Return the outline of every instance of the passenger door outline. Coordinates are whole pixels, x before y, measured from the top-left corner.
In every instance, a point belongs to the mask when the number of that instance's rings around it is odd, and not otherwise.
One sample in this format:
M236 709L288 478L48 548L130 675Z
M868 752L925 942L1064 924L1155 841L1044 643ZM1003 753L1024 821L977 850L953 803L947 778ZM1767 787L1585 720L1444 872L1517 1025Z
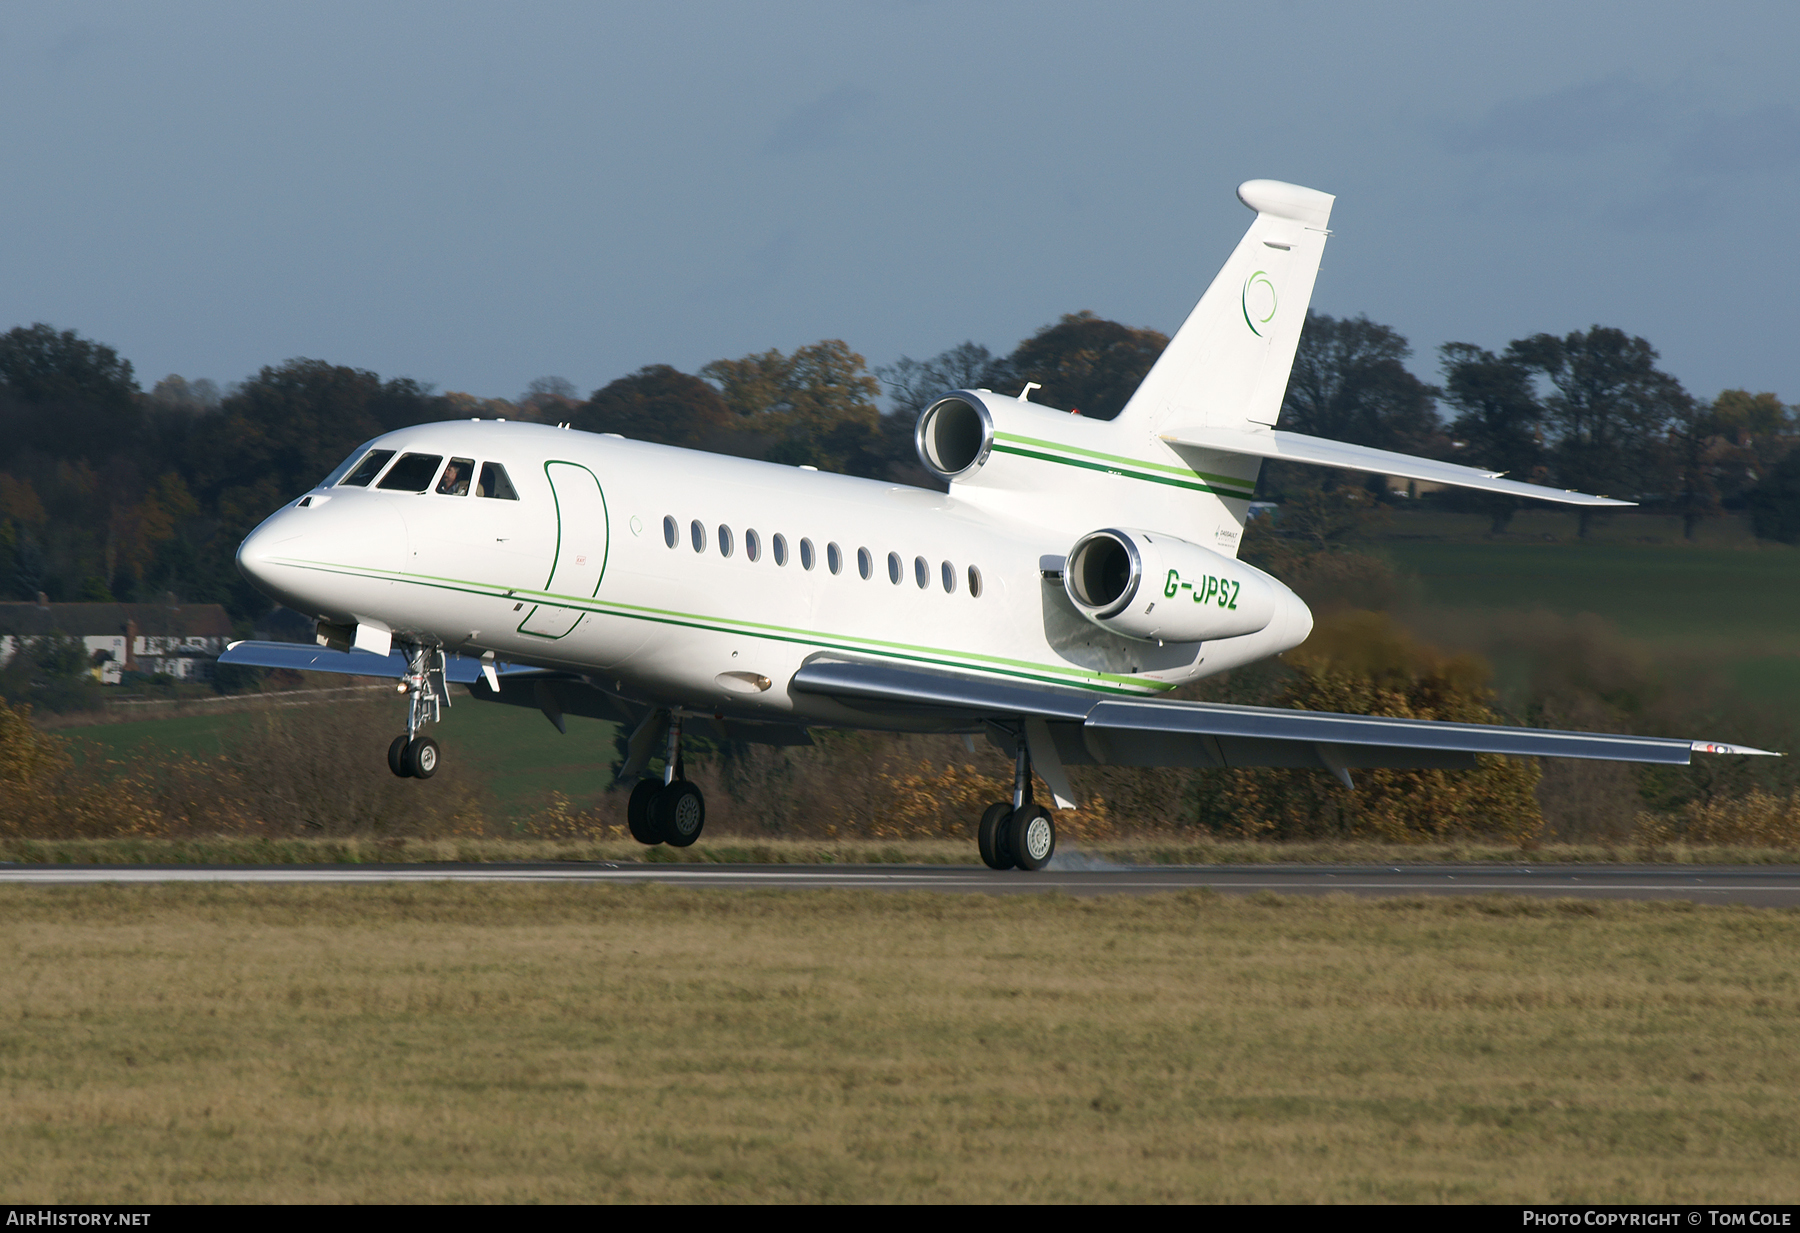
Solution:
M561 460L548 460L543 466L550 487L557 520L556 550L544 588L545 592L588 598L596 595L603 579L610 550L609 516L602 486L592 471L582 464ZM586 613L554 602L541 602L533 606L517 626L520 633L551 640L563 638L574 631ZM596 514L598 546L593 543L594 529L582 520ZM591 560L597 554L598 566Z

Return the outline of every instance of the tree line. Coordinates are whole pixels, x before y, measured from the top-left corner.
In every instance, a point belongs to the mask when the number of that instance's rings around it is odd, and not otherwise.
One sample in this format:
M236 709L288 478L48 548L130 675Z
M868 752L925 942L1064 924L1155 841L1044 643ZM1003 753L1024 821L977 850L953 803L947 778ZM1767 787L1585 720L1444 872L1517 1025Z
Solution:
M653 363L582 396L567 380L541 377L516 399L481 398L312 358L292 359L227 388L170 374L146 392L115 348L41 323L0 334L0 592L17 599L221 602L242 623L267 608L232 566L236 544L262 517L324 476L361 441L409 424L475 416L567 423L580 429L899 482L930 485L912 450L915 415L944 390L971 386L1012 393L1035 381L1035 401L1104 420L1116 416L1168 342L1165 335L1083 313L1064 315L1002 355L969 341L924 361L906 357L876 370L840 339L714 361L692 373ZM1750 509L1759 536L1800 542L1800 430L1794 410L1772 394L1730 390L1702 404L1661 368L1649 342L1609 327L1515 340L1498 351L1456 342L1439 349L1440 385L1413 375L1407 339L1370 319L1309 315L1283 407L1284 429L1501 470L1518 479L1636 499L1682 516L1688 529L1726 509ZM1272 465L1264 470L1263 493L1281 499L1366 481ZM1442 495L1485 510L1501 532L1520 503L1508 498Z

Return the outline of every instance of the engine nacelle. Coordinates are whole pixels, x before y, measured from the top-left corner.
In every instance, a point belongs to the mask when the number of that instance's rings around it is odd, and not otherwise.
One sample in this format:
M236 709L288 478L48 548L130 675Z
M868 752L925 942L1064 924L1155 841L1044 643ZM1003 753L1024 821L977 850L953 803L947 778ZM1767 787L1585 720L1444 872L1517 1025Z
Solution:
M1300 603L1285 587L1252 566L1167 534L1131 529L1106 529L1091 532L1078 540L1064 562L1064 586L1073 605L1097 626L1128 637L1155 642L1202 642L1254 634L1268 627L1285 601Z
M915 428L915 445L922 464L941 478L951 482L965 478L982 468L992 450L995 432L994 420L985 400L978 395L959 392L940 398L922 413Z

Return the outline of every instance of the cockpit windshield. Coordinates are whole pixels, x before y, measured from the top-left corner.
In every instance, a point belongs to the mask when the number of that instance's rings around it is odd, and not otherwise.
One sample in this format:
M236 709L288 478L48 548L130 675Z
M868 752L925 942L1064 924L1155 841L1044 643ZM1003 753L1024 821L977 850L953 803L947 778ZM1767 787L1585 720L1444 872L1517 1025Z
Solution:
M442 455L431 454L407 453L383 477L377 487L382 489L412 492L425 492L443 459Z
M424 492L430 489L432 478L437 477L436 493L446 495L463 496L470 495L516 501L519 497L503 465L488 461L477 467L475 460L467 457L452 457L440 476L438 470L444 456L407 453L394 462L396 451L387 449L367 449L366 445L330 474L319 486L329 487L334 485L368 487L380 476L379 489L410 492Z
M351 469L364 455L370 443L366 442L354 451L337 467L315 487L322 488L328 488L340 482Z
M363 457L352 472L341 480L343 485L367 487L381 469L394 455L394 450L373 450Z

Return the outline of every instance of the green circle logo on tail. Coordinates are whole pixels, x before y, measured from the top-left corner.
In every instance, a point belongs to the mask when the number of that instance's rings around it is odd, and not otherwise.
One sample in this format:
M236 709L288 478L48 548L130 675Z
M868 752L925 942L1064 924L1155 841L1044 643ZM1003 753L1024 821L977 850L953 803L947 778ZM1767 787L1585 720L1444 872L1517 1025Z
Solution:
M1266 326L1272 319L1277 309L1277 295L1273 284L1265 271L1259 270L1249 276L1244 285L1241 300L1245 322L1255 335L1263 337L1261 326Z

